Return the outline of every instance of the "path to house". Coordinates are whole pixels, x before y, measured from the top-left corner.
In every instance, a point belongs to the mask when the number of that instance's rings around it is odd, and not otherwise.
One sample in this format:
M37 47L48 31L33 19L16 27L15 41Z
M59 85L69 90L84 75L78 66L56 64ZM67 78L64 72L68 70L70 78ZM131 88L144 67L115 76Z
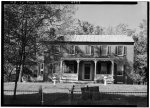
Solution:
M106 85L100 84L83 84L67 83L57 83L54 87L53 83L47 83L49 82L43 83L32 83L26 82L28 83L18 83L17 91L18 90L33 90L38 91L40 86L42 85L43 91L43 92L48 93L68 93L72 86L75 85L75 89L76 91L80 91L81 89L79 88L84 87L88 85L89 87L92 86L99 86L99 91L103 92L107 92L108 90L108 92L112 91L117 92L145 92L147 91L147 86L145 85L130 85L120 84L122 85L118 84L109 84L105 86ZM11 83L4 83L4 90L13 90L14 88L14 82L9 82Z

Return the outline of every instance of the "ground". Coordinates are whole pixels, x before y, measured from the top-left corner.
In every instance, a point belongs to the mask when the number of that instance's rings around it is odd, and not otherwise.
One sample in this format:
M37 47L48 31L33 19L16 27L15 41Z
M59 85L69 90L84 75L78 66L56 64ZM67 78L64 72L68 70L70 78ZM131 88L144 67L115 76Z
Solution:
M89 86L99 86L99 91L102 92L146 92L147 90L147 86L145 85L121 85L111 84L104 86L106 85L100 84L86 84L66 83L58 83L55 85L54 85L51 83L18 83L17 90L29 91L34 91L32 92L23 93L21 92L17 92L17 99L15 100L12 99L13 92L4 92L4 104L7 105L41 105L41 100L39 92L39 87L42 86L43 90L43 97L44 101L43 105L88 105L86 104L93 105L128 105L147 106L147 97L142 94L135 95L135 94L131 96L126 96L126 94L117 95L108 94L100 95L99 100L91 101L93 100L83 100L81 97L81 87ZM4 83L4 90L13 90L14 88L14 83L10 82L12 83ZM78 92L74 92L74 98L72 102L70 102L70 96L69 89L70 91L73 85L75 85L75 91L79 91Z

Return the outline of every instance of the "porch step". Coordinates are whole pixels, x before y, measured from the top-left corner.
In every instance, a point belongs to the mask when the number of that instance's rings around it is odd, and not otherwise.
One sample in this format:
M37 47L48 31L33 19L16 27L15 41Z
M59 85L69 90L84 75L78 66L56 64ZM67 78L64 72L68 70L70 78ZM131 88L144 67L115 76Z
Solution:
M94 83L96 81L79 81L75 83L79 84L83 84Z
M67 83L72 83L81 84L85 84L94 83L96 81L84 81L72 80L62 80L62 82Z

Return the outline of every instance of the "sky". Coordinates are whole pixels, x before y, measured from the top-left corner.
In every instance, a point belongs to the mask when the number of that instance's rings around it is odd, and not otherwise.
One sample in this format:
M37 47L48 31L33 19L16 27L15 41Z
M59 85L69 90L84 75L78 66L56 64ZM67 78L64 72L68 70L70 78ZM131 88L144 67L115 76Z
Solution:
M81 4L77 6L78 8L77 13L76 11L75 17L83 21L87 21L92 24L97 25L104 27L115 26L121 23L126 24L132 29L137 29L140 23L141 21L142 23L142 19L147 19L147 3L145 2L138 2L138 4L136 5L108 5L92 4L87 5Z

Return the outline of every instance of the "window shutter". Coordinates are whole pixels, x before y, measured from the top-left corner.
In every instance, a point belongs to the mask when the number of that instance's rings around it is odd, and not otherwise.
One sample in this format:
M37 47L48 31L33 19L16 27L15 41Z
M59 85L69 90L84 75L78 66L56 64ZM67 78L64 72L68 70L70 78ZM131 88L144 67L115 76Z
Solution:
M118 47L116 45L115 51L115 55L117 55L118 49L117 51Z
M110 47L110 56L111 54L111 45Z
M78 54L78 46L75 46L75 54Z
M128 47L124 46L124 55L127 55L127 48Z
M91 55L94 55L94 46L91 46Z
M75 47L76 46L72 45L72 54L75 54Z
M101 46L99 46L99 54L101 57L102 53Z
M109 45L107 48L107 55L109 55Z
M111 46L108 46L108 53L106 54L111 55Z

